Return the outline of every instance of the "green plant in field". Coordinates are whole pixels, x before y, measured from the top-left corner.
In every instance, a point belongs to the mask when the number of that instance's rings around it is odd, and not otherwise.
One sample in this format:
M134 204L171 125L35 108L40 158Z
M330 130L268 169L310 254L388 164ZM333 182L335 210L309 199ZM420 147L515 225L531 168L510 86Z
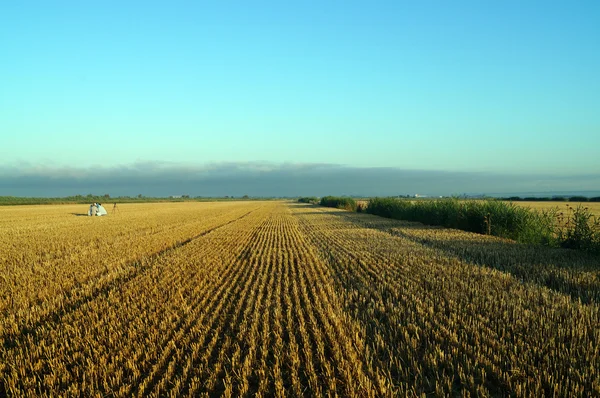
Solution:
M314 197L302 197L298 199L298 202L301 203L307 203L316 204L319 202L318 198L313 196Z
M357 203L354 199L347 197L342 197L326 196L321 198L320 205L322 206L335 208L344 209L350 211L356 211L357 207Z
M455 198L425 201L413 201L390 198L372 198L367 208L367 212L389 218L420 222L429 225L438 225L466 231L512 239L522 243L564 247L590 251L600 251L600 221L585 207L579 206L575 209L567 205L571 212L566 216L554 209L538 211L518 206L510 202L493 200L477 201L462 201Z
M600 252L600 220L591 213L588 207L578 205L575 209L571 206L567 205L567 216L560 212L559 224L558 222L557 234L561 247L590 251Z

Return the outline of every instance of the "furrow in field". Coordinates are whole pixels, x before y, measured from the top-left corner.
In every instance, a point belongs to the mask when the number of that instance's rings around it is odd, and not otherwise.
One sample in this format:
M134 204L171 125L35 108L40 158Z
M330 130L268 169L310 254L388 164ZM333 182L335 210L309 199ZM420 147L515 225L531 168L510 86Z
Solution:
M211 334L206 336L204 343L200 340L200 347L203 347L203 356L194 359L191 365L191 370L183 384L191 389L185 393L196 393L216 390L228 391L225 378L221 377L227 371L232 359L237 365L240 361L236 356L237 347L231 347L232 342L232 338L239 341L239 331L236 326L244 323L243 314L247 313L255 299L256 291L255 287L259 282L260 273L257 267L248 267L244 265L248 260L252 261L254 248L263 239L259 231L263 228L259 225L253 233L252 238L246 242L246 246L232 267L240 272L241 277L237 280L226 281L227 283L231 282L227 298L220 300L222 307L214 310L214 317L209 321ZM202 386L193 380L205 380ZM230 348L235 352L227 352Z
M210 334L219 335L218 325L213 323L222 323L222 315L231 311L223 306L236 300L230 288L237 289L241 288L241 281L250 280L251 276L240 273L241 269L236 266L235 260L232 259L233 264L228 268L233 272L224 274L223 282L219 287L219 294L211 294L209 303L204 303L201 308L206 317L200 317L195 314L191 314L185 318L185 323L177 330L177 334L169 340L176 342L179 347L188 347L193 343L196 348L201 345L202 338ZM183 359L184 355L194 355L194 353L186 353L190 348L183 350L165 350L159 363L155 364L151 374L141 383L145 388L139 391L142 396L150 393L159 394L160 391L173 375L181 371L182 363L190 361L185 373L191 371L192 364L190 359ZM179 373L175 391L179 394L179 389L186 389L184 380ZM206 293L202 291L192 291L190 294L191 298L201 297ZM238 259L246 256L246 248L243 248L237 257ZM197 325L202 325L201 330L195 331ZM253 232L248 239L252 239L255 233ZM201 257L200 253L193 256ZM218 350L217 346L212 350ZM228 244L233 243L229 240Z
M298 369L294 372L305 371L303 379L308 381L308 386L314 394L328 391L332 394L367 396L372 393L372 383L368 376L363 373L356 347L359 343L352 332L353 327L345 323L346 318L333 290L329 275L321 262L306 249L309 245L299 232L297 222L287 210L281 209L279 216L280 224L277 233L280 254L277 263L284 273L291 269L296 273L292 279L295 285L280 294L288 295L295 293L299 325L291 325L282 334L286 352L290 349L289 342L293 334L293 340L301 343L298 349L302 351L305 357L312 359L302 362L311 364ZM293 386L295 377L287 366L281 373L287 385ZM282 297L276 307L286 310L286 298ZM304 330L298 336L294 330ZM292 352L287 354L295 357L296 353ZM282 343L275 340L276 347Z
M313 248L300 231L297 220L291 219L294 223L293 233L288 234L295 240L294 249L289 251L298 255L297 262L303 265L301 275L303 285L308 286L306 301L312 303L318 316L316 320L324 331L328 351L326 357L332 357L336 368L334 379L339 380L337 388L340 394L347 396L370 396L376 394L382 396L387 395L385 389L381 386L374 384L376 375L368 372L368 369L364 366L365 358L362 351L362 342L359 337L359 328L346 314L332 278L331 271L324 262L313 253ZM330 390L335 386L331 385Z
M330 289L327 297L317 291L328 283L326 276L314 266L307 264L318 260L302 253L306 244L302 239L295 221L284 207L274 208L258 231L261 237L250 243L248 249L255 257L242 258L236 266L242 268L256 268L257 281L249 283L254 287L241 289L233 301L242 300L239 305L232 304L221 311L231 314L218 327L221 338L211 346L219 346L218 354L205 349L204 363L212 366L204 368L201 360L188 377L190 387L185 393L206 394L242 395L246 394L275 396L329 393L333 394L365 396L371 390L369 378L363 374L361 369L356 370L357 351L347 331L352 328L342 324L345 317L331 312L341 311L340 303L333 299L334 292ZM251 334L246 327L248 317L253 318L256 325L254 336L259 337L247 343L257 346L253 348L246 347L245 335ZM197 380L221 379L217 384L209 382L199 386ZM326 299L324 304L315 302Z
M231 375L228 385L231 389L227 390L234 396L247 396L257 388L259 381L255 376L253 379L253 369L257 353L257 342L261 328L258 315L265 306L264 298L266 291L266 281L271 272L271 266L260 267L260 254L258 257L252 254L248 262L250 267L256 269L258 273L258 278L252 285L249 301L241 317L241 321L238 325L234 325L233 335L235 335L237 340L235 352L232 355L230 363ZM257 246L260 248L260 242Z
M218 341L223 316L228 314L230 304L235 290L240 288L243 281L248 279L247 271L237 267L236 259L246 257L246 248L245 244L255 236L255 230L245 240L234 230L229 232L228 239L235 239L241 244L236 258L232 257L228 266L229 272L222 275L219 279L218 294L208 292L208 304L202 305L202 316L191 315L187 317L189 324L180 332L181 340L177 340L180 347L187 347L187 359L182 358L185 353L180 351L174 356L172 351L164 350L162 364L169 362L172 371L166 374L161 373L160 366L155 365L154 369L142 384L141 392L159 395L161 390L168 384L171 373L182 366L186 367L185 375L192 374L196 366L195 360L200 354L197 350L202 349L206 358L219 349L215 346ZM184 390L188 387L185 379L178 375L174 384L177 386L176 390ZM205 291L191 292L191 297L207 295ZM227 244L232 245L233 241L230 240L220 247L225 250L229 249ZM158 383L156 378L157 374L164 376Z

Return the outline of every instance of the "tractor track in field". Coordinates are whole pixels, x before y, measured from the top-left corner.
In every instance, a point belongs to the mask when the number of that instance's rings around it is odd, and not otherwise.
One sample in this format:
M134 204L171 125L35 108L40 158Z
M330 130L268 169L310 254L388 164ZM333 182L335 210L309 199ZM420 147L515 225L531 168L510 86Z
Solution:
M60 323L63 318L95 299L108 296L111 291L141 275L152 267L155 260L213 232L243 219L261 208L257 208L229 221L210 228L182 241L133 261L125 266L127 270L103 282L98 286L93 286L107 274L103 273L93 279L77 286L65 293L65 302L61 307L37 320L31 325L27 325L5 335L2 344L5 350L16 347L30 336L35 338L36 332L41 325L56 324Z
M191 312L181 321L179 325L175 326L166 340L175 342L178 347L188 347L180 353L167 346L160 356L160 359L138 386L134 386L128 393L132 396L148 396L153 392L163 379L170 380L176 374L181 374L183 378L189 381L191 369L185 368L184 363L189 362L198 367L200 360L197 350L189 348L196 339L199 347L209 347L208 354L209 362L215 361L223 343L219 338L224 324L230 325L233 321L222 322L220 308L230 306L234 302L239 301L240 292L244 285L241 281L245 281L245 287L251 286L257 275L250 275L250 269L239 266L250 253L247 248L243 248L232 264L222 271L222 274L227 276L222 283L215 284L211 293L206 295L198 294L193 296L188 304ZM200 324L205 325L200 336L189 333ZM248 241L252 242L258 239L258 230L254 229L249 235ZM169 364L176 364L170 369Z

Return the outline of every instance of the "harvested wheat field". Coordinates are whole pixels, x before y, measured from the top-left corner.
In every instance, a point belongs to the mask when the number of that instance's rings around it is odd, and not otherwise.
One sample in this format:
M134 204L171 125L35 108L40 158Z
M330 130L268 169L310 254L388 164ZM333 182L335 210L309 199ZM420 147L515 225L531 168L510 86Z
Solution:
M342 397L449 396L600 396L600 272L597 257L574 251L523 246L506 240L310 205L268 201L260 202L179 203L119 205L119 212L103 217L84 217L87 206L73 205L0 207L0 395L21 396L149 397L154 396L338 396Z

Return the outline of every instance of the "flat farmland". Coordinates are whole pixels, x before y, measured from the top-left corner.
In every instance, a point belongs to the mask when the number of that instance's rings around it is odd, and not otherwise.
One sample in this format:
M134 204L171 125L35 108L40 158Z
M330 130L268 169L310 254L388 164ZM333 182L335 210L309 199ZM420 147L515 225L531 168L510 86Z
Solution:
M0 207L0 396L84 396L88 397L213 396L340 396L349 397L444 396L596 396L600 394L600 276L598 258L577 251L526 246L502 239L317 206L283 202L249 202L122 204L117 212L101 217L86 217L87 205L68 205Z
M561 212L567 214L569 211L569 207L573 208L577 208L578 206L587 207L594 216L600 218L600 202L558 202L538 201L540 202L532 201L533 202L525 201L515 201L514 204L525 207L540 211L544 210L557 209Z

